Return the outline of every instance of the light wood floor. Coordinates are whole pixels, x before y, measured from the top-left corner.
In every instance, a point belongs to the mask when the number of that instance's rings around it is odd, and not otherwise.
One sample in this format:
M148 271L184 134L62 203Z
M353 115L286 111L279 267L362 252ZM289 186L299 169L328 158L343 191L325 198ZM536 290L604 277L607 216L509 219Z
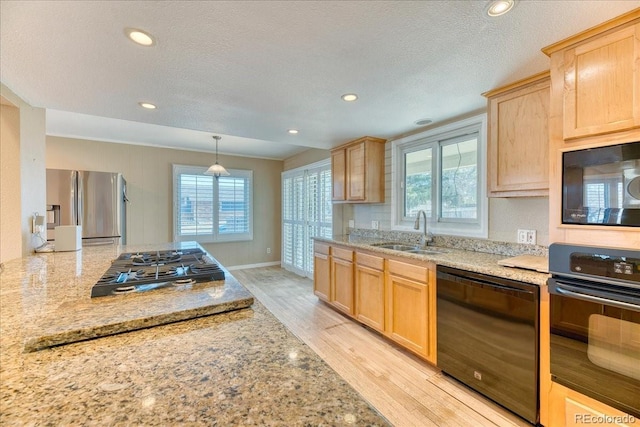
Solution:
M332 309L314 295L312 281L289 272L279 267L267 267L232 271L234 276L293 333L310 347L374 407L395 426L405 427L418 426L529 426L526 422L452 379L442 374L438 369L401 349L375 332L363 327Z

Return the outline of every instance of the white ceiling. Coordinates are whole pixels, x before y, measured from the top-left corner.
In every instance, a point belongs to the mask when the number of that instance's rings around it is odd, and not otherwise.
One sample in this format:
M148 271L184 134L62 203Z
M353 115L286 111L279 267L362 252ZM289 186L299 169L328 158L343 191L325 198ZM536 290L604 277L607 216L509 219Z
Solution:
M212 135L222 135L220 153L283 159L309 147L329 148L364 135L391 138L417 131L414 121L428 117L437 123L484 108L487 102L480 93L549 68L548 59L539 49L639 6L640 1L520 0L510 14L492 19L484 16L485 0L426 1L0 1L0 78L5 85L33 106L47 108L47 133L53 135L214 151ZM123 35L126 27L140 28L156 36L156 46L146 48L134 44ZM361 96L355 103L344 103L339 96L352 91ZM156 103L159 109L150 112L137 106L140 101ZM299 135L288 135L289 127L300 129Z

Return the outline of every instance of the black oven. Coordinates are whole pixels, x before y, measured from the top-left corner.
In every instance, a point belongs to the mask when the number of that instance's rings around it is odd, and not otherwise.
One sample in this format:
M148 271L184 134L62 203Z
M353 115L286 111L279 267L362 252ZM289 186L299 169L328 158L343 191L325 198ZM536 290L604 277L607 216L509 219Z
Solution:
M563 182L562 222L566 224L585 224L640 227L640 142L629 143L589 149L563 152L562 178Z
M640 251L634 250L555 244L549 246L550 272L552 276L548 281L550 297L550 347L552 380L636 417L640 417Z

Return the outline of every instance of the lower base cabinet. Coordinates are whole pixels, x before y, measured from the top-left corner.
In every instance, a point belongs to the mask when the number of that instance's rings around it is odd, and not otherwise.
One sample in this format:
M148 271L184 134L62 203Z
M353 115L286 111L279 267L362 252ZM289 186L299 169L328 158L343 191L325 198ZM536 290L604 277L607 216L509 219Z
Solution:
M353 251L339 248L332 248L331 265L331 286L332 296L331 301L334 306L349 315L354 316L354 278L353 255Z
M640 427L640 418L634 417L628 414L622 412L589 397L567 388L554 382L551 387L551 392L549 397L550 407L548 425L554 427L575 427L588 425L602 427L614 427L629 426Z
M357 252L356 256L355 279L356 311L355 315L357 320L380 332L384 332L385 326L385 288L384 265L384 258L367 254Z
M433 313L435 303L434 284L429 275L429 268L401 262L390 259L387 274L387 314L386 333L393 340L410 350L432 362L435 363L435 320Z
M331 288L330 279L330 258L329 260L330 249L329 245L316 242L314 245L314 294L327 303L331 298L330 292Z
M354 251L348 247L315 242L314 247L314 293L322 300L363 324L377 331L412 352L432 363L436 364L435 265L418 261L414 263L401 261L366 252Z

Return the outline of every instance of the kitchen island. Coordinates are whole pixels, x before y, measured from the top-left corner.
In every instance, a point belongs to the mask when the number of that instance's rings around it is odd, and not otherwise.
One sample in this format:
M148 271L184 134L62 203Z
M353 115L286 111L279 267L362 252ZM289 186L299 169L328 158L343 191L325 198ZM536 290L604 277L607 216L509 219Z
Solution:
M387 425L386 421L310 349L295 337L256 300L250 307L74 343L33 352L25 352L25 345L33 334L33 325L45 326L38 318L52 319L51 313L82 311L85 318L91 318L90 288L110 263L124 249L119 247L86 248L79 252L39 254L6 262L0 278L0 425L173 425ZM177 296L169 290L158 290L148 295L165 295L167 307ZM241 286L227 271L225 283ZM121 296L144 300L147 294ZM146 247L126 247L129 251L142 250ZM62 274L70 271L67 280L61 280Z

